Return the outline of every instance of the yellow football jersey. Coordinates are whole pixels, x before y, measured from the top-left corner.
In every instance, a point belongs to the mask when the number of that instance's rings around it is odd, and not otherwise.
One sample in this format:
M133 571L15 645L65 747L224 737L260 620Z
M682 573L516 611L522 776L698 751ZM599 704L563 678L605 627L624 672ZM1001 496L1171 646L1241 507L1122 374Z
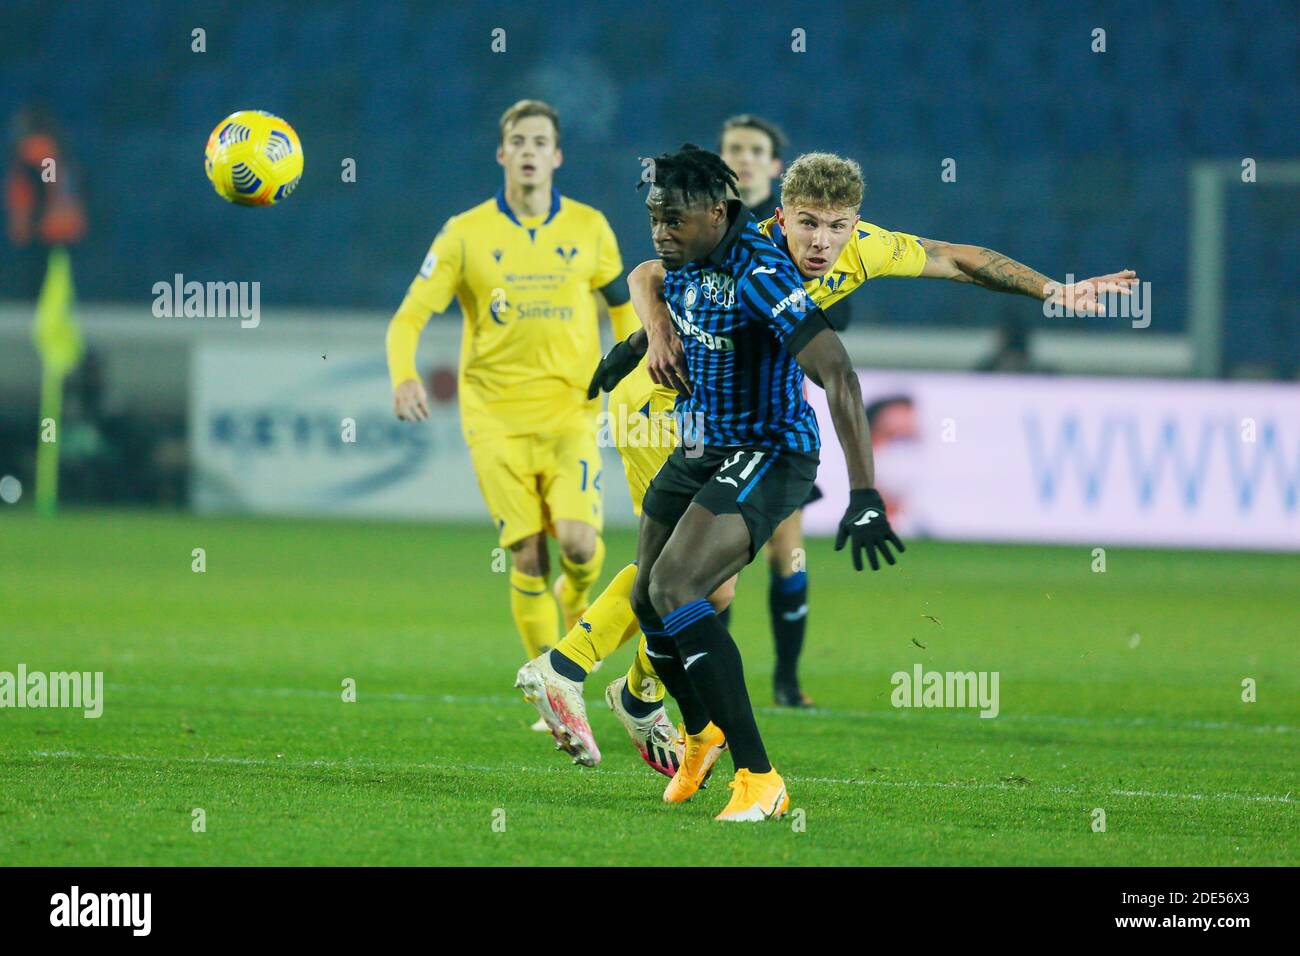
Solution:
M825 275L805 281L805 287L814 302L823 309L846 296L867 281L885 276L918 277L926 263L926 253L917 236L888 230L861 220L854 227L854 235L846 245L830 270ZM788 254L788 243L776 219L772 217L758 224L758 228Z
M521 221L508 206L502 190L494 198L449 219L438 234L390 327L388 338L389 368L394 385L415 376L415 342L431 314L444 311L454 295L464 315L459 370L459 391L462 426L468 443L498 436L529 434L593 426L598 403L586 400L587 385L601 354L594 292L623 273L616 238L602 212L553 191L549 214Z

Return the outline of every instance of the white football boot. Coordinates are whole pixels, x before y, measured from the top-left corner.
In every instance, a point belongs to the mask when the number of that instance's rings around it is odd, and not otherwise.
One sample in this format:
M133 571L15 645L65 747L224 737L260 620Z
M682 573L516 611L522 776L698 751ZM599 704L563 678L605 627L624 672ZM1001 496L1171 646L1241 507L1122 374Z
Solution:
M557 748L569 754L575 763L590 767L599 764L601 756L587 717L582 685L559 674L551 665L548 651L522 666L517 673L515 686L523 691L525 700L533 704L555 740Z
M683 758L683 743L662 705L647 717L637 718L628 713L621 701L622 691L627 681L626 676L621 676L606 688L605 697L607 704L624 726L642 759L653 769L666 776L673 777Z

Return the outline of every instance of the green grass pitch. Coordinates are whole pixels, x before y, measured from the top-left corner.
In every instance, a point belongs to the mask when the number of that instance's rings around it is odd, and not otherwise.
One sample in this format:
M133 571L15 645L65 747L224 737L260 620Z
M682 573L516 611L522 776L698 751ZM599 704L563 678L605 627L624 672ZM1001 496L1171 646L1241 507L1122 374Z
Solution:
M630 660L627 646L588 683L589 708L606 760L597 769L577 768L527 727L535 715L511 687L522 653L509 618L505 575L492 572L493 532L485 528L196 518L178 515L72 512L48 522L13 508L0 515L0 669L104 671L104 716L55 709L0 709L0 864L167 864L871 864L1296 865L1300 860L1296 805L1300 723L1300 556L1107 550L1105 573L1093 573L1091 549L912 543L899 568L860 575L822 539L810 543L812 609L804 681L821 709L807 714L772 710L765 571L755 566L742 576L733 623L769 750L789 784L797 819L728 828L710 819L725 803L731 761L724 756L715 783L683 807L661 803L664 780L642 766L600 695ZM973 710L892 708L890 676L917 663L936 671L998 671L1001 714L981 720ZM631 534L611 533L605 580L633 553ZM1258 701L1242 702L1242 679L1255 679ZM191 571L192 549L206 549L206 572ZM356 680L357 702L342 701L344 679ZM193 832L194 809L204 810L206 831ZM1094 832L1094 809L1105 811L1105 832Z

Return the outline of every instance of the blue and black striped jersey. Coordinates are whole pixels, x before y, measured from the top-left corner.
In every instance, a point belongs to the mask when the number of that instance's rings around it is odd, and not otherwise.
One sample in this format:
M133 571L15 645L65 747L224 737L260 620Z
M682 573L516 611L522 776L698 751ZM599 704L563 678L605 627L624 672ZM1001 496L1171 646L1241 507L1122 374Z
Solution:
M757 229L750 214L733 201L734 220L720 245L705 259L665 273L664 295L677 332L683 341L692 394L678 400L676 411L684 440L717 447L762 445L815 453L821 445L815 415L803 394L804 374L793 356L816 334L830 325L804 289L804 280L790 259Z

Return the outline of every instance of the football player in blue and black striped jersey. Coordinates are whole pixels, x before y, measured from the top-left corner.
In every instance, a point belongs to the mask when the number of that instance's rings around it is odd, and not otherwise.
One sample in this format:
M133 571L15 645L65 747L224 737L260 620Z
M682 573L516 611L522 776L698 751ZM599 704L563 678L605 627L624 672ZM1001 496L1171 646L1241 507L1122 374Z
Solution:
M664 298L686 354L690 390L676 408L681 440L644 495L632 605L647 640L647 654L683 713L685 756L663 796L668 803L686 801L697 791L723 749L730 747L736 770L731 799L717 820L760 820L783 814L790 804L785 785L766 754L747 693L739 651L707 597L753 559L778 525L805 501L816 474L820 445L816 418L802 391L803 375L825 389L832 420L845 454L851 493L837 546L851 539L856 566L865 552L875 567L877 551L890 565L904 548L890 528L874 479L870 442L857 376L841 341L804 288L804 278L788 257L758 230L738 198L735 174L716 154L688 144L679 151L654 158L652 187L647 200L655 249L665 268Z

